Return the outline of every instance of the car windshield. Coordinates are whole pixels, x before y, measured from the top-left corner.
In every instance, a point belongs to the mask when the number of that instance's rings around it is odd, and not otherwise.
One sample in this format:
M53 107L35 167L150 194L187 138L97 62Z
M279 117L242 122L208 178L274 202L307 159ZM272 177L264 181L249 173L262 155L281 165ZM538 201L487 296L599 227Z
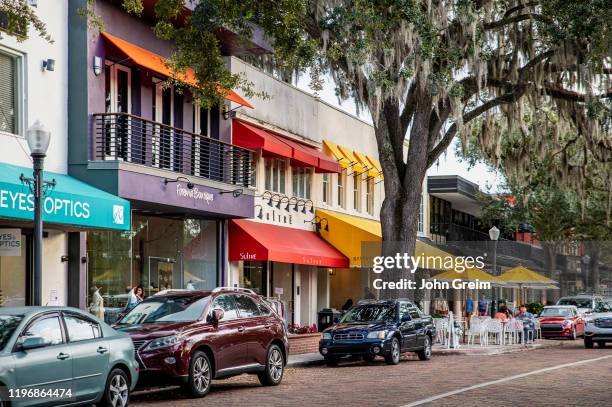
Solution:
M184 297L174 298L170 297L162 298L153 298L145 300L139 304L120 320L118 324L122 325L127 324L136 324L157 323L164 322L168 323L179 322L192 322L198 320L201 316L209 300L209 297Z
M9 339L23 318L23 315L0 315L0 351L4 349Z
M558 305L568 305L575 306L578 308L591 308L592 306L592 300L588 298L564 298L559 300Z
M567 308L546 308L542 311L541 316L544 317L573 317L571 309Z
M341 322L345 323L360 322L389 321L392 321L395 317L395 309L394 305L380 304L374 305L361 305L349 310L342 319Z
M598 303L595 307L594 311L595 313L599 313L612 312L612 303L601 302L603 303Z

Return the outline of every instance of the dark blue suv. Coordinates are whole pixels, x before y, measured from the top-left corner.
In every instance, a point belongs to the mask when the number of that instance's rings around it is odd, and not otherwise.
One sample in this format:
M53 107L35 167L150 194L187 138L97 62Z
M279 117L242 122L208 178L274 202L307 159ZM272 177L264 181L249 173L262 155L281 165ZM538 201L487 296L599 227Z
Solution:
M431 356L432 341L435 336L435 330L431 316L424 315L410 300L381 300L361 301L347 312L337 325L328 328L322 332L319 346L319 350L328 365L333 366L337 365L339 358L346 356L361 356L367 361L371 361L378 356L382 356L388 364L398 364L400 360L400 354L404 352L416 352L420 360L429 360Z

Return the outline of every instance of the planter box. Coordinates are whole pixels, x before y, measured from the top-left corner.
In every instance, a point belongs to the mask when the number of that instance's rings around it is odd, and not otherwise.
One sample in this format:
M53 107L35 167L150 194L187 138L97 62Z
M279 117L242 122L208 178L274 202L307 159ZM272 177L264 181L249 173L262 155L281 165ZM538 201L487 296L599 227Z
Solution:
M312 333L310 334L291 334L288 336L289 342L289 354L292 355L308 353L317 353L319 349L318 350L319 341L321 334L319 333Z

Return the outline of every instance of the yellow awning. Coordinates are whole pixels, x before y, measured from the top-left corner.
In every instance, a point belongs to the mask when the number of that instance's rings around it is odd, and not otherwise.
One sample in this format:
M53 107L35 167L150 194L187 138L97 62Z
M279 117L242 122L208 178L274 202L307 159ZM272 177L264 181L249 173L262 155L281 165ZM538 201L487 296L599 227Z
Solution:
M349 259L351 267L362 267L362 242L380 242L382 239L382 232L380 222L374 220L362 218L333 211L317 209L316 214L318 217L327 219L327 224L323 223L320 233L323 238L342 253ZM417 239L415 250L415 256L432 257L439 257L444 258L452 255ZM328 226L329 231L325 230L325 226Z
M327 140L323 140L324 151L328 156L332 157L344 168L349 168L350 164L349 160L343 155L336 144L332 142Z
M508 285L513 285L525 288L531 288L539 286L545 287L557 284L557 282L531 270L523 266L520 265L508 270L499 276L498 279Z
M362 165L364 169L367 169L367 173L368 177L370 177L375 178L378 174L378 172L374 167L369 161L366 156L356 151L353 151L354 155L357 159L360 164Z
M347 148L342 146L337 146L340 151L346 158L349 161L354 173L360 174L364 172L365 171L363 167L359 162L351 150Z
M373 167L378 173L377 175L381 178L379 179L384 179L382 168L379 162L375 159L370 156L366 156L366 157Z

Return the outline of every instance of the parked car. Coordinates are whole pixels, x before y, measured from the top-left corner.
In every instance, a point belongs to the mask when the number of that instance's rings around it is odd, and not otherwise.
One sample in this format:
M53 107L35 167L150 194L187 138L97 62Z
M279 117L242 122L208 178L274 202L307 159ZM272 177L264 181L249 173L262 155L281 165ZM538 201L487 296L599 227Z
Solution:
M595 342L602 347L608 342L612 342L612 303L602 302L595 309L592 315L590 315L586 322L584 341L585 348L592 348Z
M288 340L284 322L261 297L250 290L220 287L212 291L169 290L148 298L136 306L115 325L115 329L130 334L136 349L136 356L140 366L143 383L154 383L162 377L165 384L169 380L180 383L193 397L203 397L209 392L212 379L220 379L244 373L257 374L262 385L277 385L281 382L288 355Z
M587 314L592 312L599 303L603 302L602 297L592 295L584 294L579 294L579 295L563 297L558 300L556 305L575 306L580 314Z
M576 306L559 305L553 306L546 306L541 313L539 319L541 330L541 334L543 338L566 338L574 340L579 336L584 336L585 328L585 322L584 318L579 312Z
M400 354L407 351L416 352L420 360L429 360L431 356L432 343L435 336L435 330L432 318L423 314L412 302L405 300L385 300L377 301L373 300L360 302L346 313L338 324L324 330L321 335L319 350L328 365L333 366L337 365L339 358L347 356L361 356L367 361L372 361L378 356L382 356L388 364L398 364L400 360Z
M138 379L138 366L134 357L134 348L129 336L114 330L103 322L80 310L68 307L21 307L17 308L0 308L0 387L3 393L0 398L0 406L24 406L68 404L87 404L98 403L104 406L128 406L130 393Z

